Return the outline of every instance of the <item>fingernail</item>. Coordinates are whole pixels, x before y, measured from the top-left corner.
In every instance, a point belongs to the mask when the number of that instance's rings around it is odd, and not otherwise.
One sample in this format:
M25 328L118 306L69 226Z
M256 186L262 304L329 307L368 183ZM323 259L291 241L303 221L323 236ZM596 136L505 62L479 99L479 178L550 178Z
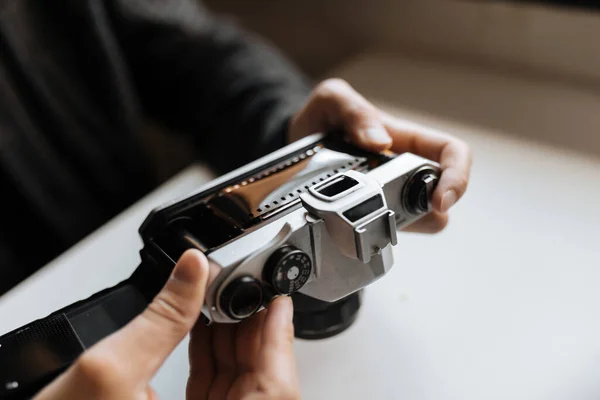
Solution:
M282 305L284 309L284 313L282 313L285 317L286 320L292 320L293 318L293 303L292 299L288 296L279 296L281 297L276 300L283 304Z
M440 212L444 213L448 211L456 202L458 198L457 193L453 190L448 190L444 195L442 199L441 208Z
M366 136L369 140L378 144L386 144L391 143L391 139L387 132L384 130L380 128L370 128L365 131Z
M193 282L195 278L195 274L192 266L183 264L178 264L180 265L177 265L173 273L173 278L180 281L187 282Z
M179 281L192 283L196 281L199 275L198 271L200 268L199 261L190 259L193 257L188 257L185 259L182 257L176 266L173 272L173 279L179 280Z

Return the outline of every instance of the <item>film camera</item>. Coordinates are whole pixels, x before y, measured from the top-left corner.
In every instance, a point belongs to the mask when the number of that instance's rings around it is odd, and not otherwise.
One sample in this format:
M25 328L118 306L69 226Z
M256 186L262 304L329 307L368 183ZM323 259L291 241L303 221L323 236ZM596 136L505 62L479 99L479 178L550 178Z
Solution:
M392 248L397 242L397 230L416 221L431 210L430 198L439 177L439 165L412 154L370 153L359 149L331 135L313 135L292 144L213 181L195 193L153 210L139 229L144 245L141 254L141 263L129 279L0 337L0 379L8 384L0 389L0 395L12 396L35 392L74 361L84 350L123 326L143 310L163 286L177 260L186 249L196 248L205 253L210 263L210 277L203 314L208 323L234 323L250 316L265 307L273 296L292 295L295 307L294 323L297 337L315 339L336 335L351 325L359 310L361 290L387 273L394 264Z

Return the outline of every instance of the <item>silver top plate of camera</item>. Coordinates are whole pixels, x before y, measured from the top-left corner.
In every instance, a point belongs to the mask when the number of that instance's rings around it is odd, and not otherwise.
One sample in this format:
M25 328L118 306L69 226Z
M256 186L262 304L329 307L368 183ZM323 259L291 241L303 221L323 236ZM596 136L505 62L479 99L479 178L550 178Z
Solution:
M397 231L421 218L431 210L430 198L439 170L438 164L409 153L398 155L372 169L367 164L367 159L331 149L315 146L310 153L294 153L288 159L221 191L239 201L254 220L261 221L248 227L243 234L208 252L212 272L204 313L213 322L235 322L247 317L261 308L267 298L299 292L323 301L336 301L365 287L385 275L394 264L392 249L397 243Z

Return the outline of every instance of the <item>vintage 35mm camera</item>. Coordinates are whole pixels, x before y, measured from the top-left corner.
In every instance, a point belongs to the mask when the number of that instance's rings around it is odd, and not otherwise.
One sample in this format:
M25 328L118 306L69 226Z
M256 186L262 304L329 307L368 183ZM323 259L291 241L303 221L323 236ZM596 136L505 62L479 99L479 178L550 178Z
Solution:
M0 337L0 383L0 396L21 396L34 392L63 370L87 348L123 326L143 310L164 284L177 260L186 249L196 248L205 253L210 263L210 278L203 314L208 323L234 323L249 317L267 305L274 295L292 295L295 305L296 336L307 338L327 337L340 332L352 323L360 304L359 295L362 289L386 274L394 264L392 248L397 244L397 231L427 214L431 208L431 197L440 173L438 164L412 154L370 153L359 149L332 135L313 135L292 144L215 180L195 193L154 210L139 229L145 245L140 253L142 262L130 279Z

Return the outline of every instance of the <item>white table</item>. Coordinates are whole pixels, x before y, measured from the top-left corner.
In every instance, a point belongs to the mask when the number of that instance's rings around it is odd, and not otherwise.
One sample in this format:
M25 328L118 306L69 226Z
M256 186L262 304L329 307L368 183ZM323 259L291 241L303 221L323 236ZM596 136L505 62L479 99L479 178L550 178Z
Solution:
M600 201L600 160L469 127L413 114L414 118L448 129L467 140L474 150L475 159L470 188L465 198L453 210L449 227L436 236L400 234L395 266L390 273L367 290L360 317L351 329L336 337L318 342L296 341L296 352L304 399L468 399L579 400L600 398L600 213L596 212ZM204 170L192 167L122 214L6 295L0 302L0 331L4 332L115 283L129 275L138 262L139 239L136 230L150 209L166 200L189 191L209 177ZM183 399L188 369L185 341L174 353L152 382L162 399ZM408 115L403 108L394 111Z

